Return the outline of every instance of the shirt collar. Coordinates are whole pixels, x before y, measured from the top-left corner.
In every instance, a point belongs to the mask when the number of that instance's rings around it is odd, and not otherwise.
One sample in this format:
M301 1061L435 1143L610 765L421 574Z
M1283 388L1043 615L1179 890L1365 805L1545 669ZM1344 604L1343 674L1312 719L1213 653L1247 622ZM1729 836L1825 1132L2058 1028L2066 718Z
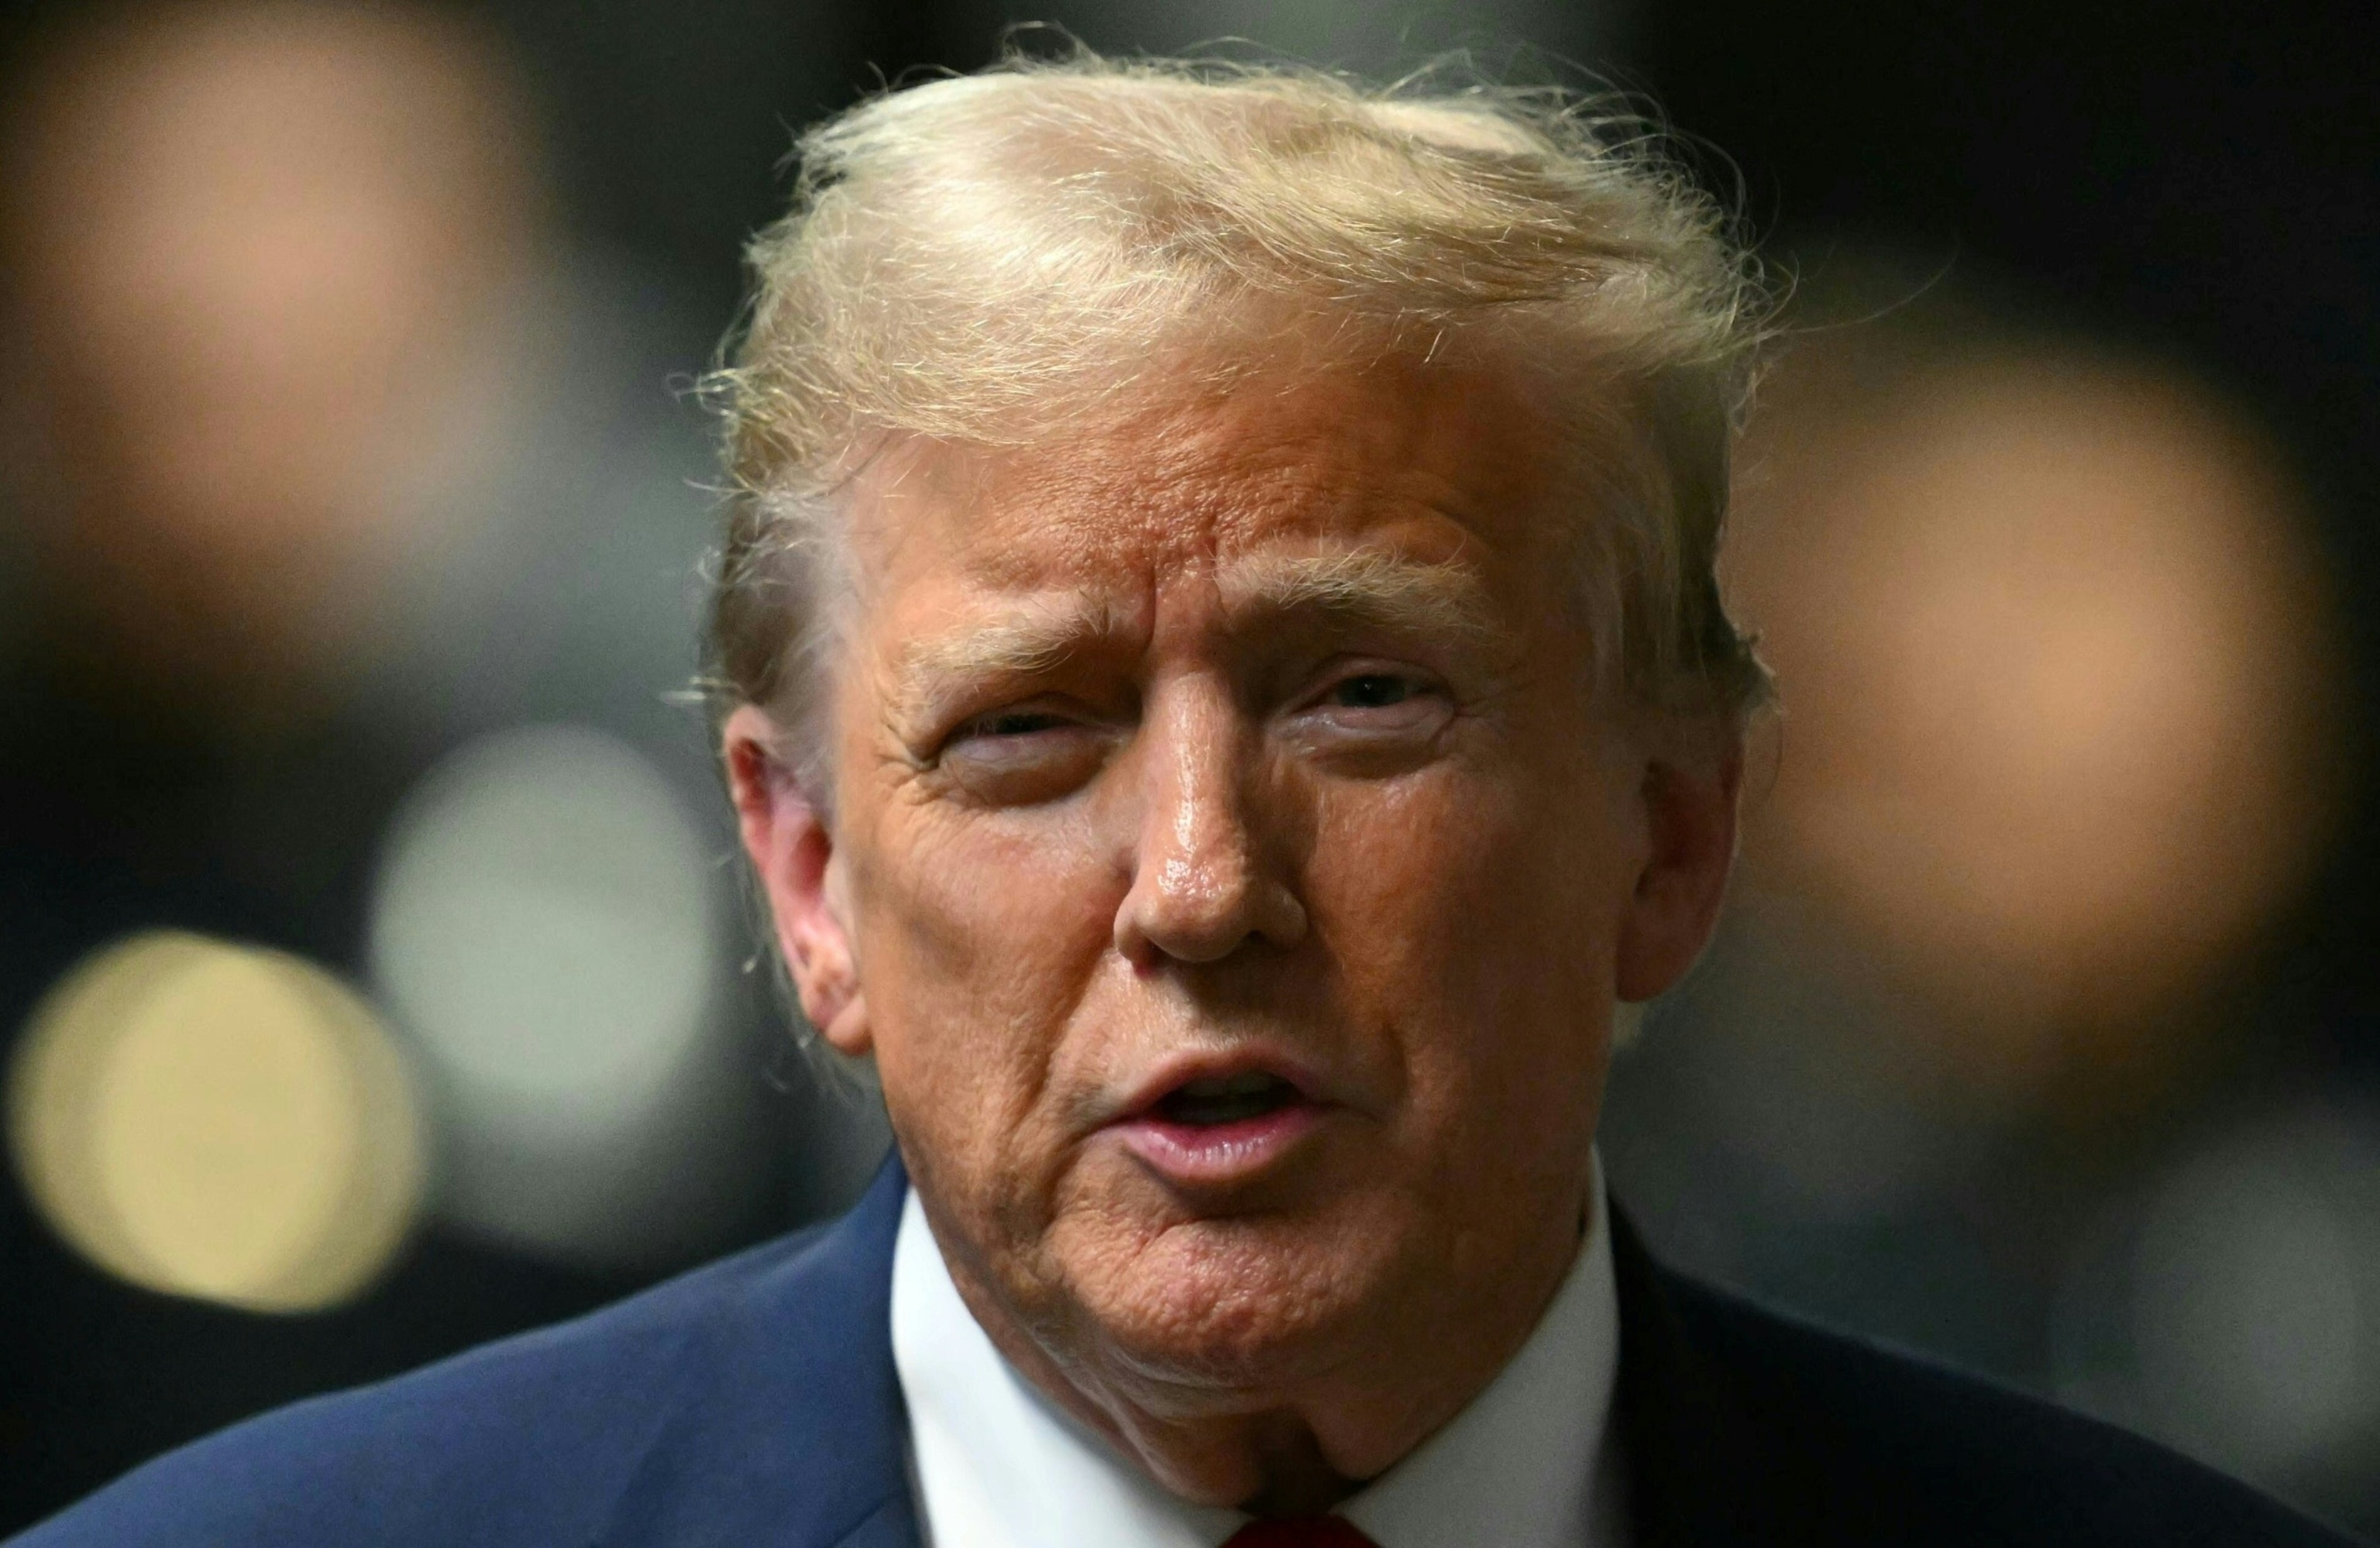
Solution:
M1033 1387L1001 1355L961 1300L913 1191L905 1203L892 1269L891 1327L893 1358L910 1418L911 1463L929 1540L937 1548L1215 1548L1248 1519L1236 1510L1190 1505L1167 1493ZM1609 1213L1597 1161L1594 1219L1576 1261L1528 1341L1482 1393L1414 1452L1337 1508L1384 1548L1450 1548L1491 1541L1513 1548L1620 1548L1620 1474L1609 1420L1620 1346Z

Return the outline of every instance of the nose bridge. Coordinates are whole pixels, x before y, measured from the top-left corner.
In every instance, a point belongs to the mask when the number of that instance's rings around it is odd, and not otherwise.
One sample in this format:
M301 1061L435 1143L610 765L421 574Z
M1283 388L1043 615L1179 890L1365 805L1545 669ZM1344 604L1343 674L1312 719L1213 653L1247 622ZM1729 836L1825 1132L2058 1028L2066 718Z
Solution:
M1223 693L1212 683L1192 680L1177 685L1152 706L1151 722L1143 730L1150 739L1140 859L1140 874L1186 902L1203 899L1220 903L1230 891L1245 886L1256 859L1245 781L1249 758L1239 720Z
M1150 698L1142 725L1141 804L1130 862L1132 881L1116 920L1117 946L1135 960L1153 960L1155 954L1188 961L1212 961L1229 955L1254 935L1285 945L1304 933L1304 912L1283 877L1271 874L1259 777L1258 733L1239 711L1223 684L1190 676L1167 685Z

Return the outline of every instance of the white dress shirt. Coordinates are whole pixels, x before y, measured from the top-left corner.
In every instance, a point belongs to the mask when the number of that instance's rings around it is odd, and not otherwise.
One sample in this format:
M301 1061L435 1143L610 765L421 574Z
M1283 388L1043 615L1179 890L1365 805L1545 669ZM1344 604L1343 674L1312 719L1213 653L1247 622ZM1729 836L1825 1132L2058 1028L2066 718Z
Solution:
M1190 1505L1170 1495L1026 1382L1000 1353L960 1298L914 1192L905 1202L892 1270L891 1317L893 1357L909 1415L914 1482L929 1548L1216 1548L1250 1518L1234 1509ZM1475 1400L1408 1456L1336 1509L1385 1548L1626 1548L1621 1469L1609 1421L1618 1359L1618 1310L1599 1164L1594 1222L1573 1266L1524 1347Z

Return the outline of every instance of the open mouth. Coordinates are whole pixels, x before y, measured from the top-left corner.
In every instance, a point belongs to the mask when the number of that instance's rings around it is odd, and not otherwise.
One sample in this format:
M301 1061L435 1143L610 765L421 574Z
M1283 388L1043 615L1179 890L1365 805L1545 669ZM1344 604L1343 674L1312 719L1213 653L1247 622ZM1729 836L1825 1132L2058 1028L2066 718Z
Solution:
M1195 1127L1209 1127L1257 1119L1305 1100L1299 1089L1286 1079L1265 1071L1248 1071L1232 1075L1192 1079L1166 1093L1152 1106L1153 1115L1167 1122Z
M1195 1190L1232 1189L1262 1177L1292 1155L1306 1151L1337 1107L1299 1076L1270 1069L1242 1067L1220 1072L1210 1065L1152 1073L1151 1092L1114 1129L1124 1148L1159 1177L1172 1185Z

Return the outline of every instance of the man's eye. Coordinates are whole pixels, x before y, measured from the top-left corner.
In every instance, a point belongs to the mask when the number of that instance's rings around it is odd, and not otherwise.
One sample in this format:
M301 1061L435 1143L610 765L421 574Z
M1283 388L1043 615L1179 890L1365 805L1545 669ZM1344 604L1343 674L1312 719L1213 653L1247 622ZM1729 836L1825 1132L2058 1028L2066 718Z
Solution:
M1022 710L999 712L979 717L962 725L953 740L960 740L977 737L1022 737L1065 727L1070 723L1061 716L1048 712Z
M1062 705L1048 709L1028 705L987 712L959 724L944 742L935 761L941 772L957 789L982 802L1002 807L1028 806L1067 796L1096 775L1113 742L1108 726Z
M1415 686L1408 678L1386 674L1366 674L1344 679L1331 690L1331 701L1338 706L1347 708L1385 708L1403 703L1414 696Z

